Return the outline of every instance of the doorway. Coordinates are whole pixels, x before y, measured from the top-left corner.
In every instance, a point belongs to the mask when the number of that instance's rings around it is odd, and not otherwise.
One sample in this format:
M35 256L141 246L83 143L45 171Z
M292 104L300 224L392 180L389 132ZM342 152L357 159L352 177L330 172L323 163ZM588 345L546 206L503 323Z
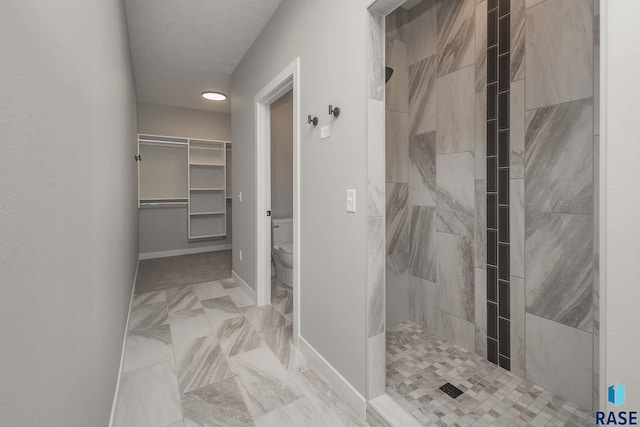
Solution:
M293 294L293 343L297 348L299 335L300 267L300 255L299 184L300 180L299 159L299 124L300 120L299 67L299 59L296 59L280 73L256 95L256 192L256 289L257 305L267 305L272 303L272 261L273 257L272 232L273 207L272 188L272 149L271 114L273 106L278 107L288 95L291 99L292 126L291 137L291 187L292 193L290 198L291 208L291 242L281 242L290 244L289 253L292 263L287 263L289 276L284 278L290 284ZM278 215L283 214L278 206ZM281 200L279 192L277 201ZM280 220L285 218L275 218Z

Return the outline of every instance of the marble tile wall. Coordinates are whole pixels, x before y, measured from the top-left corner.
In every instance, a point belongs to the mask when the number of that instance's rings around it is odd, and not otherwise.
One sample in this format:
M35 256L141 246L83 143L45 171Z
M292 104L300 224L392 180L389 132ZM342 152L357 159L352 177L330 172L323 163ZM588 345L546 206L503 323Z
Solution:
M409 145L407 134L408 112L408 83L406 89L397 83L389 92L395 115L387 115L385 109L385 87L384 83L385 47L392 62L398 63L395 73L401 80L408 81L406 62L406 46L401 43L386 45L384 14L398 6L397 0L384 0L376 3L378 9L370 11L368 46L369 61L368 65L367 136L367 220L366 237L367 241L366 314L366 398L370 400L385 393L385 317L385 259L388 251L408 251L408 236L406 230L408 226L407 210L400 205L405 204L408 197L408 177L406 165ZM388 223L393 224L392 228L397 233L389 246L385 245L385 231ZM387 194L385 175L393 176L399 187ZM282 425L289 416L284 414L272 425ZM391 216L385 216L388 204L395 207ZM400 32L404 18L399 16L400 20L395 27ZM390 142L389 151L385 146L385 140Z
M398 9L386 17L386 61L396 71L386 87L386 290L386 328L408 319L486 356L486 279L486 216L487 0L425 0L410 10ZM538 369L546 364L570 364L569 358L558 357L553 360L548 348L532 348L552 343L558 330L574 343L591 336L592 351L580 352L571 381L583 384L588 372L594 402L597 398L597 273L597 196L598 74L598 1L586 0L510 0L509 129L510 254L511 370L586 405L586 396L567 395L566 375L551 381Z
M386 279L386 327L409 320L424 328L447 337L473 350L475 346L476 321L475 278L474 265L486 252L475 240L485 241L479 229L484 220L484 208L477 214L477 206L483 207L484 197L476 200L477 189L484 186L484 172L476 169L476 152L483 149L481 141L485 136L485 129L476 118L477 111L485 109L482 89L476 100L478 81L486 80L486 54L477 60L482 40L477 41L477 34L482 32L482 24L476 21L476 8L483 8L473 0L425 0L409 10L399 8L386 18L386 63L394 69L394 74L386 85Z
M512 293L512 314L524 319L524 352L513 340L521 335L514 317L512 336L512 352L520 355L527 378L589 409L597 407L598 392L597 371L597 245L597 145L599 100L596 95L598 75L597 0L511 0L512 50L522 49L522 55L513 55L511 65L512 91L511 106L511 189L512 193L511 218L511 233L517 244L511 247L512 282L523 284L523 295L514 301L516 286Z

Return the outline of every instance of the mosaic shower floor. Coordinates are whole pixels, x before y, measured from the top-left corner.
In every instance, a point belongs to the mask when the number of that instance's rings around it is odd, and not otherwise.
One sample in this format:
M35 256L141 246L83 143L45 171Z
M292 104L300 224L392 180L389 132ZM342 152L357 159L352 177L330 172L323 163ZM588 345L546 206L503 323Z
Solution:
M419 327L411 322L404 322L387 330L387 393L425 426L594 426L593 412L580 409L577 404L554 395L543 388L493 364L478 355L460 347ZM455 400L451 398L438 388L448 382L465 392Z

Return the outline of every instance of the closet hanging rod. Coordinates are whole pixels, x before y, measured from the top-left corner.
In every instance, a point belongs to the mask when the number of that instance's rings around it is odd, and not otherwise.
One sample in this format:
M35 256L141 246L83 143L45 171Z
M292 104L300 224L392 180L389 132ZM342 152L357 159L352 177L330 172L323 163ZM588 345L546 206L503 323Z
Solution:
M223 151L224 149L220 147L211 147L197 146L193 146L192 144L191 149L204 150Z
M176 206L187 206L188 202L141 202L140 205L142 207L167 206L165 207Z
M155 141L143 140L139 140L139 144L142 145L147 145L168 146L175 146L185 148L189 147L187 143L175 142Z

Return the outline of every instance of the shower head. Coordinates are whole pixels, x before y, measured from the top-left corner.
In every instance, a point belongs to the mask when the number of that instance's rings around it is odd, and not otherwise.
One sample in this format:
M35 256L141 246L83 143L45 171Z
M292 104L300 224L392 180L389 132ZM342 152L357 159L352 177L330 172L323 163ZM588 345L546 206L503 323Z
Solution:
M390 67L385 67L385 83L387 83L390 79L393 74L394 70Z

